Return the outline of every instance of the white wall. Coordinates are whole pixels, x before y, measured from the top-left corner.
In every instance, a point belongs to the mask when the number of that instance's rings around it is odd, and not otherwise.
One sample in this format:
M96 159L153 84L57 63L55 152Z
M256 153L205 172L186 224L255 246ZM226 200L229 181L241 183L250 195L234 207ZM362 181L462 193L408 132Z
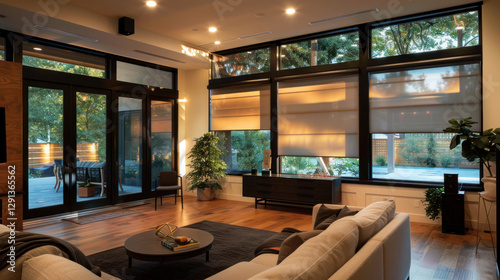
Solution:
M500 79L500 18L498 14L500 10L500 0L485 0L483 6L483 101L483 114L484 128L500 127ZM408 213L414 222L441 223L441 221L431 221L425 215L425 210L421 202L424 197L424 189L386 186L351 184L342 184L342 204L357 206L364 206L378 200L395 199L397 206L397 211ZM200 135L208 130L208 100L206 86L208 82L208 71L203 70L179 73L179 80L186 84L180 91L181 96L187 98L185 119L179 118L184 121L185 129L185 136L179 138L189 140ZM228 176L224 185L224 190L218 194L220 198L238 201L246 201L253 202L254 198L242 197L242 185L240 176ZM478 195L474 192L467 192L465 197L466 203L466 227L470 227L471 223L475 229L477 225ZM496 209L492 208L491 222L496 223ZM480 217L485 217L482 211ZM481 218L481 225L485 220ZM199 99L191 101L195 97Z

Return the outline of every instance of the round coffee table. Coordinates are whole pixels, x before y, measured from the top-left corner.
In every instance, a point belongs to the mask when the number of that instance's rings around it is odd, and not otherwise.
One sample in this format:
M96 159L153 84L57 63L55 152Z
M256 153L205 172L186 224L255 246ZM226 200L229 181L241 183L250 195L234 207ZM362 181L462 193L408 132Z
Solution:
M161 263L161 268L163 271L164 263L168 261L184 259L200 255L206 252L206 261L209 261L209 250L211 249L214 238L213 235L208 232L202 230L189 228L180 228L175 231L175 236L187 236L199 242L200 246L186 251L176 252L164 247L161 243L161 239L155 235L155 231L153 230L137 234L132 236L126 240L124 246L129 259L129 267L132 267L132 258L145 261L157 261Z

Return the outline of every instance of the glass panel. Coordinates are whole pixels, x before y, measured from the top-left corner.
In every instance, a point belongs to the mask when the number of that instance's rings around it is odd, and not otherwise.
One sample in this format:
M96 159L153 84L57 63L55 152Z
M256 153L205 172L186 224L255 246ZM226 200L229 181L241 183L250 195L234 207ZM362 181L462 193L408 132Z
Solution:
M332 77L317 79L283 82L279 82L278 99L278 135L278 155L303 156L358 157L358 142L359 120L358 104L359 88L357 76L347 76L345 77Z
M172 144L173 146L172 137L172 103L167 101L153 101L151 103L151 160L152 158L151 167L151 176L152 182L151 189L155 190L155 181L161 171L172 171Z
M28 166L29 170L28 177L28 208L31 209L50 206L63 205L63 191L64 193L63 173L63 91L61 90L33 87L28 87Z
M0 38L0 60L5 60L5 39L1 37Z
M119 97L119 105L118 152L118 160L119 168L118 172L119 186L119 195L124 195L142 192L143 164L143 159L142 141L143 134L142 127L142 99L136 99L123 97Z
M108 163L106 159L106 96L98 94L78 92L76 95L77 105L76 127L77 129L77 172L78 202L91 200L106 197L106 190Z
M468 162L461 154L461 145L457 146L453 151L449 149L450 142L454 134L448 133L396 133L394 134L373 134L372 139L372 159L373 163L372 168L373 178L378 179L401 180L436 182L444 182L443 178L443 174L459 174L459 183L479 184L479 162L474 163Z
M173 76L172 72L142 66L123 62L121 61L117 61L117 80L120 81L144 85L149 86L170 89L174 88L172 82Z
M345 158L323 157L305 157L285 156L281 156L281 173L290 174L302 174L320 176L330 176L353 177L359 177L359 158Z
M235 88L227 88L211 90L211 98L210 102L211 114L211 131L218 131L241 130L251 130L270 129L270 92L269 85L259 85L257 86L251 86Z
M254 50L224 56L214 55L213 58L214 71L213 76L214 79L260 73L266 72L270 72L270 48L266 48L262 49Z
M477 10L470 12L441 17L378 28L372 30L372 57L377 58L433 51L437 50L464 47L475 46L479 44L479 23Z
M359 36L358 32L354 32L330 37L317 39L282 45L280 49L280 69L288 69L338 63L359 60Z
M236 172L245 171L245 173L249 172L254 168L255 168L262 172L263 166L263 160L264 150L270 149L270 130L262 130L258 131L231 131L217 132L218 139L226 139L224 148L222 146L223 156L226 163L228 172Z
M105 78L105 65L106 61L104 57L94 56L73 51L36 44L29 42L24 42L23 47L23 65L38 68L93 77Z
M370 100L370 133L410 133L418 132L422 133L439 132L449 126L448 120L455 118L473 117L473 121L479 122L471 129L479 131L481 127L481 88L480 63L462 65L430 68L374 74L370 74L370 86L369 90Z

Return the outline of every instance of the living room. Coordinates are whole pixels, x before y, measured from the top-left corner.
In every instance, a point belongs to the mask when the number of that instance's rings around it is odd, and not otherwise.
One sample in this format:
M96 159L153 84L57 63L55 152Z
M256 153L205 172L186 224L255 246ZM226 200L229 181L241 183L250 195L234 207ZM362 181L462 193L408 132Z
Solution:
M257 209L254 209L255 198L243 195L243 177L239 173L249 172L233 164L230 171L222 184L222 190L217 192L217 199L209 202L197 201L195 194L184 191L184 208L167 198L155 213L151 198L154 195L154 182L139 174L154 172L154 162L170 162L170 168L185 176L191 170L188 166L190 162L187 156L194 144L193 140L210 131L223 131L230 141L233 137L231 131L269 131L268 149L279 152L272 155L272 173L293 173L293 172L283 172L287 168L285 154L288 158L314 158L313 167L309 166L309 174L315 173L314 169L323 169L315 149L323 145L301 145L293 142L275 139L287 139L287 134L298 134L297 131L283 132L270 124L277 122L280 130L284 127L283 121L287 116L281 112L286 99L281 99L280 93L288 87L293 94L293 87L297 87L292 79L309 78L313 76L332 75L341 78L342 75L371 75L370 82L375 81L378 72L382 76L384 71L396 71L400 65L398 63L410 63L414 68L445 68L451 64L478 65L477 72L472 71L471 77L480 79L481 96L479 110L474 111L482 129L499 127L497 114L494 106L498 103L496 91L499 90L494 68L499 59L495 52L498 30L495 17L500 8L497 3L492 0L478 4L472 1L433 3L431 0L416 6L407 1L381 1L378 5L367 5L366 8L345 9L333 15L335 18L323 26L307 23L305 28L286 32L275 29L268 35L264 31L272 27L261 29L261 32L248 31L224 34L224 29L240 16L239 6L243 10L253 7L248 14L254 18L269 18L268 12L262 12L256 6L231 0L228 5L225 1L216 1L208 6L220 7L212 13L217 19L217 30L203 38L205 46L194 39L189 43L193 47L180 48L180 45L173 47L174 41L171 38L162 38L146 49L145 46L133 47L125 51L118 50L116 44L129 43L129 41L146 41L156 34L147 33L136 18L136 33L130 36L116 34L116 28L113 29L110 26L116 26L115 20L104 27L95 26L103 22L94 8L84 15L83 12L71 15L71 11L83 11L81 3L61 3L60 11L53 16L55 22L67 22L68 26L78 25L78 17L94 18L94 26L87 24L86 28L95 28L99 33L107 31L117 38L113 43L100 38L100 43L90 42L88 39L58 40L66 44L116 54L120 61L132 64L145 61L144 66L158 65L157 70L171 73L172 90L154 86L151 102L143 105L142 122L147 122L147 111L158 117L152 118L151 131L155 140L155 132L159 138L163 131L157 127L169 122L171 136L170 156L165 156L169 152L151 147L150 150L130 149L134 153L121 157L121 151L127 151L127 148L122 148L136 140L120 142L120 137L96 143L97 145L77 146L76 141L74 145L81 163L94 161L93 156L110 159L116 157L119 167L111 167L113 174L120 174L112 179L113 190L106 190L102 185L94 195L86 198L74 195L75 205L85 205L85 209L115 205L113 207L129 205L139 212L86 225L68 224L67 222L54 222L57 218L48 219L49 226L41 226L40 219L27 219L34 218L43 211L43 216L55 214L52 210L42 211L41 207L50 207L43 203L65 205L62 202L66 193L63 175L58 178L61 180L60 190L55 192L59 171L53 171L54 157L52 155L50 168L41 163L31 162L29 163L37 171L49 172L50 179L42 176L26 178L25 181L35 182L35 179L48 181L35 184L40 190L24 187L25 192L32 190L28 201L24 203L33 206L27 209L25 218L25 231L49 234L76 244L87 256L123 245L125 240L132 235L155 227L168 221L181 227L206 220L264 230L280 232L284 227L293 227L301 230L311 230L311 211L282 205L267 205L267 208L257 204ZM418 159L403 158L402 153L396 153L390 161L387 152L381 152L380 157L374 143L382 143L383 151L388 151L390 139L404 151L404 134L441 132L447 126L432 127L432 131L422 131L419 126L415 130L395 131L383 127L374 128L374 123L369 123L381 115L370 115L376 109L367 100L372 96L368 84L355 81L357 91L364 92L364 101L355 102L357 107L346 111L358 113L361 119L355 119L359 126L357 131L350 131L343 135L357 135L355 141L336 142L338 149L321 154L327 169L337 163L337 158L355 159L358 168L355 172L334 170L342 177L341 204L362 208L378 201L395 200L396 212L408 214L412 223L412 278L424 277L427 279L439 276L444 268L433 266L431 272L424 273L429 266L429 257L439 258L441 255L453 255L451 257L443 257L442 262L453 262L452 268L447 268L445 277L459 278L459 274L452 274L465 264L460 255L475 251L476 228L483 224L478 219L485 221L484 212L478 213L478 192L481 185L479 182L482 173L477 164L474 168L465 167L467 162L459 163L455 170L450 165L445 170L418 173L422 166L412 166L409 163ZM333 40L346 40L341 35L352 33L354 27L359 28L363 24L374 25L369 28L375 29L388 26L387 18L381 18L391 12L390 19L411 18L414 22L421 18L438 18L449 10L447 14L458 15L477 11L477 43L448 51L429 52L429 54L417 55L412 58L411 54L404 57L380 57L379 62L361 56L356 59L360 61L343 60L336 57L331 64L316 65L310 62L307 66L293 66L274 71L274 67L285 67L283 55L292 57L294 45L302 47L299 43L312 46L314 39L333 38ZM229 92L221 92L228 86L249 86L245 82L268 83L270 90L267 92L260 90L260 96L268 94L273 98L270 103L261 108L272 108L267 127L265 125L248 129L224 127L224 122L217 123L217 113L211 108L216 100L214 97L221 96ZM431 220L426 216L425 207L421 201L424 199L426 187L442 187L443 172L459 173L459 182L464 188L465 227L470 229L464 237L438 233L441 230L441 219ZM290 48L288 54L283 51L281 56L276 59L270 59L270 72L225 75L214 68L222 65L228 69L238 69L228 64L237 65L238 60L218 60L220 57L227 59L238 54L245 54L273 45L269 54L275 54L276 49ZM488 241L487 245L482 244L478 254L474 256L466 255L475 261L472 278L494 279L496 271L482 266L491 267L497 265ZM130 130L137 129L132 122L140 116L134 114L141 105L133 102L134 95L119 95L120 102L116 121L127 124L130 119ZM107 94L99 91L88 92L75 90L75 105L63 105L58 109L65 112L78 109L87 99L107 107L115 97L110 94L111 98L105 101L96 97ZM46 142L29 143L29 149L36 146L41 154L47 150L62 153L51 145L57 138L54 131ZM456 242L461 246L447 247L435 255L429 254L428 258L422 258L425 253L416 250L433 251L433 242L449 242L445 247ZM39 88L44 84L38 80L36 83L32 80L37 72L33 70L23 70L25 78L24 87ZM306 8L297 3L295 15L284 15L284 9L279 12L291 26L293 19L303 19ZM41 6L31 3L14 4L2 1L3 5L38 12ZM48 42L62 36L52 34L49 39L44 35L54 31L39 30L39 35ZM191 33L201 34L201 26L187 26L182 30L189 30ZM364 40L360 35L356 41L360 43L349 41L348 47L359 48ZM67 210L58 215L59 219L74 217L74 212ZM173 59L155 58L133 50L140 50ZM490 217L494 229L496 227L496 207L494 206ZM319 136L317 131L307 134L300 131L300 138ZM296 114L290 120L298 123L305 114ZM213 65L204 56L210 52L215 60ZM415 247L415 242L431 242L422 248ZM340 51L334 54L344 59L349 55ZM248 93L250 90L237 90L228 94ZM141 167L136 163L143 160L152 162ZM396 171L388 178L393 160ZM72 132L65 127L64 136L66 140ZM116 91L132 91L134 87L124 87ZM427 241L418 240L418 236L431 236ZM253 38L240 39L248 34L260 35ZM338 78L337 83L347 83L353 81ZM328 113L340 115L346 112L333 110ZM450 141L434 138L439 145ZM158 45L170 46L170 50L161 50ZM57 83L55 79L47 76L46 82ZM305 56L310 58L313 48L311 47ZM310 18L309 20L328 18L333 16ZM437 160L437 168L446 165ZM412 76L402 69L399 74ZM427 146L424 145L419 148L425 153ZM101 151L103 145L109 148L105 152ZM417 263L415 257L426 259ZM149 133L148 128L143 132L144 137ZM189 184L184 178L183 183L186 188ZM365 11L365 17L356 13ZM478 101L466 100L473 105ZM376 13L380 17L375 19L372 13ZM99 64L91 60L90 66ZM460 15L455 24L460 25ZM256 166L260 174L262 166ZM375 6L378 12L370 11ZM142 181L137 180L137 176L142 176ZM10 48L7 38L5 46ZM19 27L14 31L22 33ZM218 72L223 78L216 78ZM92 238L88 235L95 234L96 238ZM307 82L300 86L310 86ZM345 126L353 126L346 121ZM356 150L348 149L355 145ZM88 213L99 210L86 210ZM219 40L220 45L212 41ZM294 107L291 105L288 107L291 111ZM438 160L445 157L438 155ZM325 143L325 142L310 142L310 143Z

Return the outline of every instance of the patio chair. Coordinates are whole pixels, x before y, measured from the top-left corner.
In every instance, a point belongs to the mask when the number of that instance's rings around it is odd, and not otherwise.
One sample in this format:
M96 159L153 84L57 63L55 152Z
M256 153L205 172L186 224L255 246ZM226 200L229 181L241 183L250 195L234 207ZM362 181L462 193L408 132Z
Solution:
M162 197L166 195L171 196L175 196L175 205L177 201L178 191L180 189L181 205L183 209L183 194L182 181L182 177L177 175L176 171L168 171L164 172L160 172L160 176L158 176L156 180L155 199L155 212L157 209L157 199L159 195L160 201L162 206ZM180 184L179 186L178 178L180 178Z
M101 198L104 194L104 191L106 187L106 183L104 180L104 168L102 167L90 167L92 168L88 168L89 172L89 176L91 184L101 186L101 192L100 194Z
M63 160L61 159L55 159L54 162L55 163L53 169L54 174L56 181L55 185L54 186L55 192L58 192L60 185L62 181L62 170Z

